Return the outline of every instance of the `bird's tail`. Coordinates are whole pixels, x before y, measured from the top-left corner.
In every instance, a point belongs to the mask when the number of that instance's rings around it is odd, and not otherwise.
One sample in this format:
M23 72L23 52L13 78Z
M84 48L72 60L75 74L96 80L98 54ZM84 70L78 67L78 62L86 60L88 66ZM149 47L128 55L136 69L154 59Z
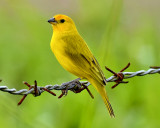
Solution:
M89 81L96 89L100 94L108 110L111 117L115 117L114 112L111 105L109 101L109 99L106 92L104 85L104 84L101 83L94 79L88 79Z

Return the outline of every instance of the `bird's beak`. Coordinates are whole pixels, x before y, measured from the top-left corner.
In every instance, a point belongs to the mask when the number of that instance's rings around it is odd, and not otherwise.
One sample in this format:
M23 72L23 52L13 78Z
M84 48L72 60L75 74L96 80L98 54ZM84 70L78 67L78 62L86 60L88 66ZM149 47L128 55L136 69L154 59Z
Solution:
M47 21L50 23L57 23L57 22L54 17L50 19Z

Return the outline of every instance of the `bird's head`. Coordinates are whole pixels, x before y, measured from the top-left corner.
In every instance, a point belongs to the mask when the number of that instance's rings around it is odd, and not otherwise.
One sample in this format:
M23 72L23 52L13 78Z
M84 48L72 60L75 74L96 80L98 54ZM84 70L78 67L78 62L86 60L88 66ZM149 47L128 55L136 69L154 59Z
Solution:
M75 31L76 29L75 25L72 19L69 17L65 15L57 14L59 15L56 15L52 18L47 21L51 24L52 24L53 30L55 31L62 32Z

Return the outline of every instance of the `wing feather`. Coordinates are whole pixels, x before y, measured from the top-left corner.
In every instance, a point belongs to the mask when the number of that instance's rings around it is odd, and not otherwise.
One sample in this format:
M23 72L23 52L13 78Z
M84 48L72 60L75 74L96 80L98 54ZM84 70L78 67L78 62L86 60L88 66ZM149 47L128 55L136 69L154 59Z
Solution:
M71 40L68 40L68 37L66 39L64 36L63 40L66 42L68 42L65 53L66 53L67 57L71 58L70 59L74 64L76 66L80 69L81 69L82 72L86 73L86 74L94 77L95 80L96 78L99 82L104 83L101 85L105 85L106 84L106 80L98 62L91 52L86 44L82 38L81 38L78 40L77 40L76 36L72 36L72 38L69 38ZM80 43L78 42L77 41L80 41ZM83 50L84 48L85 50L85 51Z

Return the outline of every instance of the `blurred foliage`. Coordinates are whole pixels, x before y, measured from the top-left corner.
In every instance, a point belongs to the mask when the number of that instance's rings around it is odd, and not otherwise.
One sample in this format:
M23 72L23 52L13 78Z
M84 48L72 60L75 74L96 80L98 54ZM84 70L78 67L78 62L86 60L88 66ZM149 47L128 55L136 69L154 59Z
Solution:
M138 0L133 1L129 0L103 0L99 1L83 0L70 0L66 1L62 0L57 1L53 0L40 1L38 0L13 0L0 0L0 79L4 79L1 85L6 85L11 88L21 89L26 88L21 81L26 81L32 84L34 80L38 80L38 85L43 86L49 84L59 84L77 78L65 71L56 60L50 49L50 41L52 34L52 27L46 22L49 18L58 13L69 15L75 22L80 33L86 41L99 62L107 78L112 74L105 71L104 66L106 65L115 71L119 71L123 67L130 61L132 66L127 71L135 71L143 69L148 69L149 66L160 65L160 54L159 50L160 46L160 29L159 8L160 2L156 0L151 1L147 0L146 1ZM128 85L120 85L112 91L110 88L113 83L109 83L106 88L116 115L116 119L111 119L101 98L92 86L89 87L96 98L92 100L85 90L79 94L69 93L68 96L58 99L46 93L41 96L36 98L29 95L22 105L18 107L16 105L21 97L11 95L6 93L0 92L0 117L1 127L10 128L37 128L41 127L46 128L98 128L96 127L104 128L108 127L119 128L155 128L160 127L160 99L159 75L150 75L150 76L131 78ZM61 92L55 91L59 96Z

